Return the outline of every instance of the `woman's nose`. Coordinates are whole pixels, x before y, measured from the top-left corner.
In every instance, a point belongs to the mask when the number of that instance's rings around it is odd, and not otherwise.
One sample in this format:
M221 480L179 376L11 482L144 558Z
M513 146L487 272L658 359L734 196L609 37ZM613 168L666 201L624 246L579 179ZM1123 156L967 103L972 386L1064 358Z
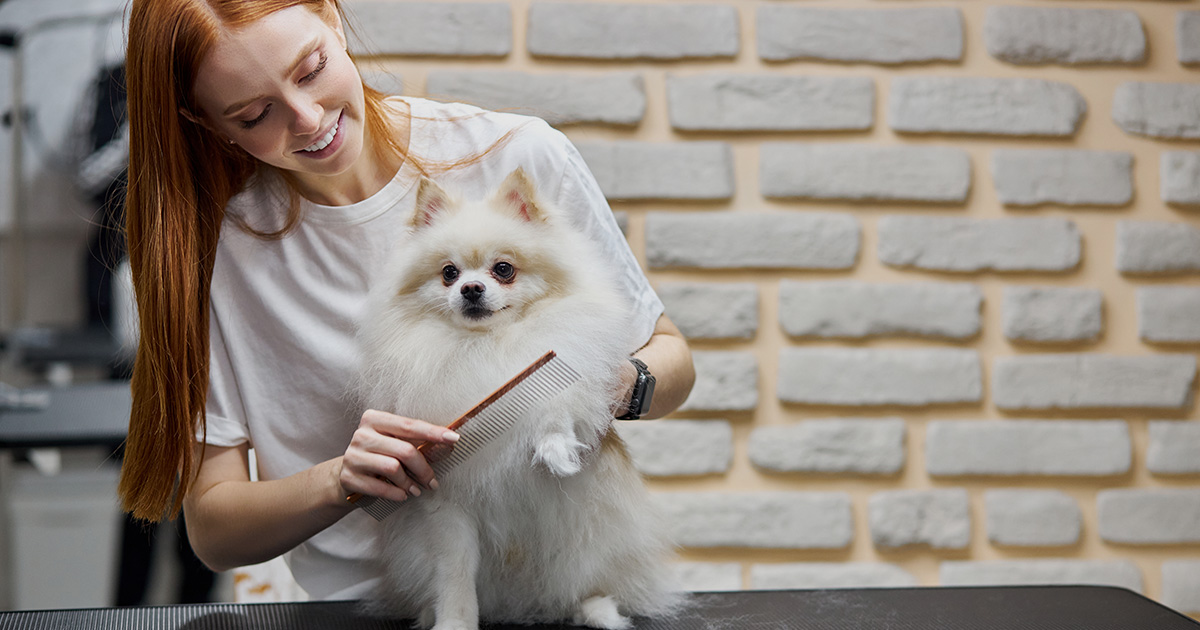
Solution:
M322 121L323 109L313 101L301 98L294 101L289 105L293 114L292 133L296 135L309 135L318 132Z

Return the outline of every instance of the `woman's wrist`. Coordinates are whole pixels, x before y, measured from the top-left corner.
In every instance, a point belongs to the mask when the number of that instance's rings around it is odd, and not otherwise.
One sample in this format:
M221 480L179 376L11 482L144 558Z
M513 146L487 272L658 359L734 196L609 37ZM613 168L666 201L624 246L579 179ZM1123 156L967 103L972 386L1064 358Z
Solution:
M637 370L630 361L624 361L619 371L618 390L616 394L613 409L613 416L614 418L624 415L628 412L629 407L638 376Z
M349 493L343 486L341 482L342 457L340 456L317 465L314 469L317 478L314 487L319 488L320 495L316 502L319 509L326 510L344 515L352 511L355 505L347 500Z

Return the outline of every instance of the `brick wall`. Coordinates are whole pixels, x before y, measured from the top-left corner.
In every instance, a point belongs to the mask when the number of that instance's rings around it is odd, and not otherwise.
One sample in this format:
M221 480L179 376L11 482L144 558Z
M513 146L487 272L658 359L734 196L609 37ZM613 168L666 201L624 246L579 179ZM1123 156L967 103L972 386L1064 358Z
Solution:
M528 1L465 3L355 0L349 5L365 45L382 54L363 59L369 78L388 89L540 114L570 135L592 168L672 317L693 342L699 379L690 400L670 420L620 425L684 547L682 571L693 589L720 589L874 585L1087 582L1126 586L1187 612L1200 613L1200 419L1194 402L1200 330L1200 4L1185 1L1071 2L990 3L751 0L617 3Z

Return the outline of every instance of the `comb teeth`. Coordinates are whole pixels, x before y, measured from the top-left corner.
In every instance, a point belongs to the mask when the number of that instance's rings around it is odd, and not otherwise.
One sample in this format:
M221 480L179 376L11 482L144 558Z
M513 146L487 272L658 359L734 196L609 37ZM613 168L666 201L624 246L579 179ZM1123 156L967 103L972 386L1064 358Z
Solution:
M478 411L474 416L456 430L461 437L446 458L434 462L431 466L438 478L442 478L485 446L499 438L516 424L521 417L537 405L550 399L581 379L581 375L555 354L543 365L535 370L498 398ZM373 497L364 496L356 504L379 522L396 511L404 503Z

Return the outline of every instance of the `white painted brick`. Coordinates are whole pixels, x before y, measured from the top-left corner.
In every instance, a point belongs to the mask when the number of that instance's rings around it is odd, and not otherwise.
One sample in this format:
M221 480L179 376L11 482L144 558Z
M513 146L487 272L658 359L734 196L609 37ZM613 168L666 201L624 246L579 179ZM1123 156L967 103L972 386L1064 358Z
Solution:
M779 472L854 473L865 474L896 474L903 468L905 461L905 440L906 430L903 418L893 417L877 419L834 418L821 420L807 420L795 425L757 427L751 433L748 447L750 460L759 468Z
M431 71L428 77L426 93L432 97L463 101L485 108L539 116L552 124L601 123L620 125L634 125L642 120L646 107L644 83L640 74L631 72L595 74L537 74L503 71Z
M688 592L702 592L737 591L742 590L742 567L740 563L733 562L725 563L699 562L678 562L671 565L674 570L678 587L682 590Z
M760 189L765 197L864 200L945 202L965 202L971 183L971 166L968 154L963 150L949 147L887 146L864 144L773 143L763 143L760 150Z
M963 53L963 27L961 11L951 8L874 9L822 9L790 6L768 5L758 7L756 32L759 56L766 60L815 59L835 61L898 64L912 62L959 61Z
M727 142L693 142L655 143L622 141L618 142L577 142L577 147L607 198L611 200L656 199L728 199L734 195L734 170L732 150Z
M1121 356L1085 353L997 357L994 362L993 403L1000 409L1041 409L1132 408L1183 409L1190 405L1196 372L1196 357L1183 354L1159 354L1144 356Z
M1152 221L1126 221L1117 222L1116 264L1119 271L1126 273L1160 273L1200 271L1200 229L1184 223Z
M1101 539L1113 543L1150 545L1155 544L1189 544L1200 543L1200 489L1194 488L1123 489L1101 490L1097 495L1098 530Z
M356 28L350 33L351 47L355 52L388 55L485 56L506 56L512 51L512 16L508 2L352 2L346 6Z
M688 339L752 339L757 332L759 315L759 291L757 285L747 282L735 283L662 282L656 286L656 291L665 307L665 312Z
M939 77L894 77L889 96L889 122L892 129L903 132L932 133L958 133L1004 135L1068 136L1074 134L1088 107L1081 94L1069 84L1038 79L1017 78Z
M1132 462L1132 447L1128 426L1122 420L968 420L964 421L931 421L927 427L925 449L927 473L934 476L1015 476L1032 475L1055 476L1109 476L1128 472Z
M1082 514L1077 502L1068 494L1055 490L996 489L985 492L986 519L988 540L997 545L1029 547L1064 546L1078 542L1082 526Z
M1165 560L1162 565L1162 594L1160 599L1161 603L1177 611L1189 614L1200 614L1200 560Z
M1160 188L1163 201L1168 203L1192 206L1200 205L1200 152L1174 151L1162 153L1160 165ZM1200 30L1200 20L1198 20L1198 30Z
M1126 10L993 6L988 8L985 19L984 34L987 49L993 57L1015 64L1134 64L1144 60L1146 53L1146 38L1137 12Z
M1200 342L1200 287L1160 285L1140 287L1136 291L1139 337L1145 341L1175 343Z
M1072 287L1007 286L1003 293L1003 324L1005 337L1010 340L1032 342L1059 342L1096 340L1102 331L1103 294L1100 290Z
M527 41L529 52L536 56L600 59L677 59L701 57L733 57L739 50L739 22L736 8L732 6L701 4L566 3L550 2L535 2L530 6Z
M671 492L654 494L654 501L667 516L668 528L674 541L683 547L737 547L791 549L836 549L848 547L853 537L853 520L850 497L847 493L788 492L715 493L711 492Z
M816 212L794 213L708 212L685 213L675 212L650 212L646 219L646 249L649 266L653 268L688 267L715 269L755 268L760 269L848 269L857 261L860 240L860 224L849 214Z
M918 585L915 575L896 565L886 563L862 562L828 563L805 562L799 563L753 564L750 570L750 588L756 590L829 589L840 588L914 587Z
M916 350L821 348L785 348L780 351L778 395L781 400L792 403L865 406L874 405L894 405L917 406L953 403L978 402L982 396L982 381L980 361L977 351L954 349L924 349Z
M666 81L669 117L672 127L681 130L745 131L752 130L777 131L802 130L864 130L872 127L874 120L875 92L873 79L865 77L840 77L714 74L692 76L668 75Z
M1036 584L1041 585L1076 585L1083 584L1121 587L1141 593L1143 586L1142 574L1137 565L1130 561L1047 559L973 562L975 561L947 561L940 564L939 581L942 586L1007 586Z
M1178 60L1183 64L1195 64L1200 63L1200 11L1179 11L1176 17L1176 43Z
M750 411L756 408L758 403L758 368L756 356L749 352L727 351L694 351L692 354L696 377L691 393L678 411Z
M977 335L981 325L980 309L984 296L978 285L963 283L948 283L873 284L856 282L803 282L784 279L780 283L780 324L789 335L831 338L856 338L893 335L911 335L940 338L965 339Z
M1133 155L1127 152L1044 149L1022 150L996 149L992 155L992 172L999 198L1005 205L1028 206L1044 204L1120 206L1129 203L1133 197Z
M1150 421L1149 426L1149 442L1146 455L1146 469L1152 473L1163 475L1190 474L1200 473L1200 422L1190 421Z
M868 501L869 523L872 541L876 546L890 548L922 544L939 549L965 549L970 541L971 524L968 493L964 488L951 489L882 491L873 494Z
M625 442L638 472L651 477L692 476L727 472L731 466L733 447L732 429L728 421L714 420L650 420L644 421L615 422L615 426L619 435Z
M942 271L1065 271L1075 268L1080 261L1082 246L1080 231L1072 221L1054 218L1023 218L975 219L963 217L885 216L878 223L878 256L887 265Z
M1118 86L1114 98L1112 116L1117 125L1128 133L1153 137L1173 139L1200 139L1200 85L1188 83L1125 82Z

